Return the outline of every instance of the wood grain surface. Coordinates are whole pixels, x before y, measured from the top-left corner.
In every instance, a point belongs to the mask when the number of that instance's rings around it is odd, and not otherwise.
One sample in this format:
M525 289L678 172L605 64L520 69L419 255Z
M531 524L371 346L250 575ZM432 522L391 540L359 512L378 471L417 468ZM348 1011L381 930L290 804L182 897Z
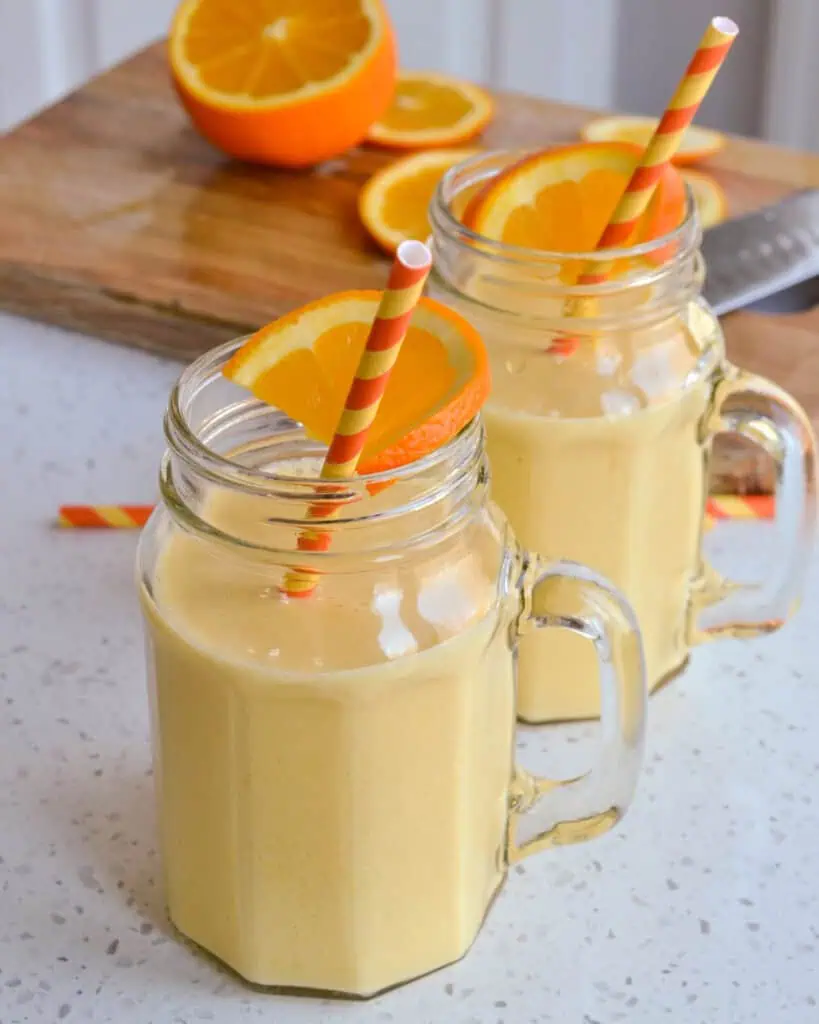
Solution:
M359 148L313 172L288 172L239 164L220 155L194 133L171 91L162 44L157 44L101 77L0 140L0 306L8 311L186 360L217 343L240 334L322 293L353 287L379 287L384 281L386 262L360 226L356 211L357 192L371 173L392 157L375 149ZM730 357L738 364L770 377L791 391L819 422L819 309L807 313L777 317L744 312L725 318ZM725 150L706 167L727 191L732 214L774 201L797 187L819 186L819 157L732 138ZM498 96L498 116L481 141L488 146L537 146L574 139L590 111L513 94ZM715 490L767 490L771 469L758 453L739 444L722 445L715 469Z

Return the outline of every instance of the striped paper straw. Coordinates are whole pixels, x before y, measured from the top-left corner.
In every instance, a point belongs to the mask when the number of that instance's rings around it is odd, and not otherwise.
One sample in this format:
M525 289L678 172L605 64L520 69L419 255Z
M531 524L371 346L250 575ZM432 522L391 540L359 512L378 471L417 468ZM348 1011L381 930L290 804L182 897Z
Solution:
M418 241L410 240L399 244L386 287L383 293L338 424L321 469L321 478L327 480L343 480L354 476L371 426L374 420L404 339L414 310L419 300L431 267L431 254L427 246ZM305 597L312 593L318 581L318 572L307 568L300 568L287 573L282 589L289 597ZM299 534L298 549L306 551L326 550L329 545L329 535L323 531L308 528ZM335 505L312 505L307 516L314 518L330 518L344 502Z
M761 495L713 495L708 498L706 509L706 513L714 519L722 520L743 518L752 519L772 519L775 511L775 498L771 493Z
M725 17L714 17L710 23L682 78L677 87L595 248L601 250L623 247L647 208L661 177L680 144L739 32L739 28L733 20ZM606 281L614 266L614 261L594 261L579 275L577 283L581 285L597 285ZM577 348L578 339L569 335L555 338L548 350L554 355L568 355ZM569 315L579 315L586 303L581 299L568 304Z
M679 146L738 34L739 28L733 20L723 17L714 17L711 21L681 80L644 151L643 155L596 246L597 250L617 248L626 243L647 207L662 175ZM604 264L582 274L579 283L594 284L605 280L612 268L612 264Z
M710 531L719 521L740 519L767 520L773 519L775 515L775 497L771 494L749 495L712 495L707 498L704 521L704 531Z
M154 509L152 505L119 505L109 506L69 505L60 507L56 525L65 528L96 529L135 529L144 526ZM775 512L775 497L771 494L754 495L713 495L708 498L706 508L706 518L710 526L717 520L745 519L773 519ZM323 531L306 530L299 535L299 549L307 551L326 550L329 545L329 535ZM327 517L334 512L332 503L325 503L321 509L315 507L310 510L310 515Z
M125 529L134 529L143 527L153 511L153 506L149 505L63 505L58 509L57 526L65 528L98 529L102 528Z

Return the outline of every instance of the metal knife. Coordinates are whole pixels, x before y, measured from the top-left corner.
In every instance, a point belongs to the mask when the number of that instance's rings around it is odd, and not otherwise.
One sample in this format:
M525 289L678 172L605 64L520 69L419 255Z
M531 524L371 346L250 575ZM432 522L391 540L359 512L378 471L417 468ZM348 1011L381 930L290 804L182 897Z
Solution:
M809 189L789 195L782 201L749 214L728 220L705 231L702 246L706 266L705 297L719 316L750 305L773 312L785 312L807 309L819 302L819 189Z

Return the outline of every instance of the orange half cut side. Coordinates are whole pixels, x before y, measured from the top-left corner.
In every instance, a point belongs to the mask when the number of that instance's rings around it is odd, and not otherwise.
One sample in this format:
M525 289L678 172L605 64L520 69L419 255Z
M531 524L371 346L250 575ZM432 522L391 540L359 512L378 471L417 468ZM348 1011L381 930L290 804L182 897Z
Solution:
M170 35L169 50L173 79L183 104L201 133L223 151L237 158L293 166L305 166L338 154L363 139L370 125L385 112L394 88L396 72L395 45L391 23L381 0L183 0L177 11Z

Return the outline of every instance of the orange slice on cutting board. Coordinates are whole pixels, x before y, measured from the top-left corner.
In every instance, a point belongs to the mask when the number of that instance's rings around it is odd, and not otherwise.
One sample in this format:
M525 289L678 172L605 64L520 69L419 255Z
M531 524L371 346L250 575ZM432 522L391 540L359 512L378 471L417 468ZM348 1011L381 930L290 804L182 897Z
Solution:
M382 0L183 0L177 11L170 35L170 59L174 82L182 102L200 132L217 147L235 158L292 167L307 166L337 155L364 139L370 125L385 112L394 90L396 63L393 30Z
M464 213L464 224L488 238L508 244L549 251L581 253L593 251L618 202L641 155L639 147L626 143L587 143L555 148L530 155L510 166L488 182L471 200ZM627 244L634 244L660 237L681 223L685 213L685 189L679 172L669 165L663 173L650 203Z
M367 136L369 141L382 147L402 149L421 149L457 145L474 137L483 129L492 117L494 106L492 98L488 92L472 83L440 73L427 71L404 71L399 74L391 104L386 111L370 128Z
M629 115L627 116L609 116L596 119L586 124L581 130L581 137L588 142L620 141L635 144L644 149L656 128L658 122L656 118ZM721 132L693 125L686 130L680 146L671 161L678 167L704 160L721 150L726 144L726 138Z
M408 239L426 239L431 231L428 209L439 182L446 170L477 152L471 149L441 149L410 154L395 161L374 174L363 187L359 195L359 212L362 222L374 240L388 252L394 253L400 243Z
M490 390L490 372L487 354L479 334L465 319L439 302L425 297L420 300L368 437L359 466L360 474L394 469L423 457L455 436L479 411ZM225 376L303 424L308 435L329 445L335 431L381 297L378 291L353 291L334 294L299 308L262 328L242 345L225 367Z
M686 169L681 172L684 182L691 190L699 216L701 227L705 229L719 223L728 216L728 204L725 192L713 177L703 172L690 169Z

